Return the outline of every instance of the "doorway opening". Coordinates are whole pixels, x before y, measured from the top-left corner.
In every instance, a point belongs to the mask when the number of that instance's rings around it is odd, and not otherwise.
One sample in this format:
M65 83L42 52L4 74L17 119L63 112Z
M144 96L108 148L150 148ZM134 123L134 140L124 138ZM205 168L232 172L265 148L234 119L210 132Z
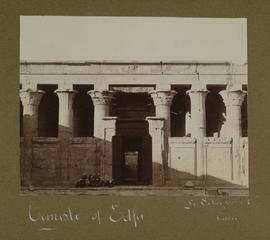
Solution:
M149 131L148 122L145 120L146 116L154 115L153 113L154 108L150 97L147 93L131 93L117 92L115 96L113 107L111 110L113 114L111 115L119 117L116 124L116 134L113 139L113 177L117 185L148 185L152 183L152 140Z
M140 176L139 176L141 172L139 170L141 166L141 153L142 155L141 146L141 137L135 136L136 137L130 136L126 136L124 137L123 138L123 164L122 164L124 175L124 183L129 184L136 184L140 178Z
M117 125L116 131L116 135L113 140L113 177L118 185L148 185L152 183L152 141L151 137L148 132L148 123L145 121L137 120L118 120Z

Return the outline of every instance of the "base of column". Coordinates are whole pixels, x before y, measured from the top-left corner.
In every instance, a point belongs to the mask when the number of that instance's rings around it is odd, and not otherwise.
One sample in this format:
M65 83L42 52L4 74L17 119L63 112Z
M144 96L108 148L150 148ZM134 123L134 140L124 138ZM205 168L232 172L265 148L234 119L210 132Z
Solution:
M164 178L163 166L156 163L153 163L152 166L152 185L155 186L163 186L165 181Z

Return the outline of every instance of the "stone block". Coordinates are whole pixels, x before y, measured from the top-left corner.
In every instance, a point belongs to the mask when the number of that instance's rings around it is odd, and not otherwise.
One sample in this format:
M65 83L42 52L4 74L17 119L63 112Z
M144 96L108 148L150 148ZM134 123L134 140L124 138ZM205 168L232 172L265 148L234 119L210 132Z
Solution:
M51 185L55 184L57 171L57 164L59 157L59 155L58 144L57 144L35 143L33 147L33 154L32 175L32 182L34 186L44 186Z
M169 139L169 177L170 183L180 183L182 180L186 179L194 179L196 174L195 170L195 140L194 138L182 137L184 138L176 137L172 137L170 138Z
M75 184L77 180L81 177L82 173L90 174L95 175L93 174L97 174L97 161L98 163L97 154L97 145L94 143L84 143L80 144L72 144L70 153L69 174L69 179L70 183L74 183Z
M206 169L207 178L209 181L226 184L227 183L233 182L233 171L231 145L229 144L225 144L209 143L211 144L207 144L205 149Z

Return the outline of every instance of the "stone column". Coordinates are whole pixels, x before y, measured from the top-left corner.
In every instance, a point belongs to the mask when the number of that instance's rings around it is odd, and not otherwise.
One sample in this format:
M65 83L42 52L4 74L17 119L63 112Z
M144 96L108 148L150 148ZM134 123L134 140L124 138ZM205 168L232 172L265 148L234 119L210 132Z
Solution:
M57 167L57 180L58 184L69 184L69 163L71 142L73 135L73 109L74 97L77 92L71 88L65 88L64 86L60 86L55 92L58 96L59 102L59 109L58 132L58 137L60 141L60 160Z
M103 123L102 119L107 116L109 116L109 111L110 103L112 99L113 95L113 92L111 91L103 90L105 91L95 90L91 90L87 93L91 96L93 102L94 108L94 137L103 139L104 132L103 129L102 125Z
M104 155L105 157L105 150L106 144L103 142L107 141L105 139L105 134L104 136L105 131L104 124L108 122L107 121L103 121L104 118L109 116L110 104L113 96L113 92L112 91L104 90L91 90L87 93L91 96L93 102L94 108L94 137L96 138L97 148L96 155L97 153L97 172L104 177L105 177L105 172L104 168L105 164L104 161L106 161Z
M115 136L116 132L116 125L117 117L104 117L103 120L104 131L103 148L103 152L102 150L103 155L101 163L101 176L105 179L112 179L112 167L113 151L112 146L113 136Z
M164 118L152 117L147 117L146 120L148 121L149 125L149 132L152 138L152 185L157 186L161 186L165 184L165 170L164 166L165 152L165 145L164 132L165 122Z
M44 91L27 89L20 91L20 97L23 107L23 128L24 144L23 161L21 166L23 175L21 178L22 180L22 186L32 186L32 175L33 153L33 149L32 138L38 135L38 108L43 95L44 95Z
M165 155L164 162L164 167L165 179L168 179L168 138L170 137L171 133L171 129L170 124L171 126L170 119L170 109L172 102L173 98L176 94L176 91L172 90L155 90L157 91L153 91L149 92L153 100L155 106L156 112L156 117L165 119L164 120L164 157Z
M232 86L228 85L227 89L222 91L219 93L222 97L226 107L226 136L234 138L233 139L233 151L233 180L237 182L239 181L241 174L240 151L240 146L239 142L242 135L241 120L241 106L246 94L246 91L243 91L239 86L236 88Z
M186 92L190 96L191 104L191 136L195 138L196 138L196 176L199 177L204 177L206 173L204 155L204 138L206 135L206 119L205 102L206 96L209 92L206 88L205 84L203 84L198 81L198 82L193 83L191 89Z

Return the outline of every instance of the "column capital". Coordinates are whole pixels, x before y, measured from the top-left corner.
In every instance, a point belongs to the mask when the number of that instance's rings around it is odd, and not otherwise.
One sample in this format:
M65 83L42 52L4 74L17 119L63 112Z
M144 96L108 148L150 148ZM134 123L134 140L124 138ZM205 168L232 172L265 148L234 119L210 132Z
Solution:
M150 91L149 93L151 96L154 102L154 104L155 106L162 105L170 106L172 103L173 98L176 94L176 91L172 90L157 90L153 91Z
M247 93L246 91L238 89L239 90L224 90L220 92L219 93L219 94L222 98L225 105L226 106L241 106Z
M59 103L59 114L61 113L62 115L62 111L71 111L73 107L74 99L75 95L77 92L76 90L70 89L58 89L53 92L58 95ZM60 122L60 117L59 120Z
M57 94L59 99L59 105L60 103L60 102L65 101L63 102L68 101L68 105L71 104L71 105L73 104L73 100L75 96L78 92L78 91L71 89L58 89L53 92Z
M113 91L103 90L91 90L87 92L91 97L94 105L109 105L113 97Z
M73 132L73 112L74 98L77 91L74 90L69 88L65 89L66 88L59 88L53 92L58 95L59 105L59 110L58 117L59 115L58 122L58 134L62 139L66 139L71 136L72 136Z
M201 95L205 95L205 96L210 92L207 89L205 84L200 82L195 82L194 84L193 82L191 89L186 92L189 96L190 95L194 93L200 93Z
M45 94L45 92L41 90L32 90L29 89L25 90L20 90L20 97L23 106L30 105L37 106L39 105L43 95Z

